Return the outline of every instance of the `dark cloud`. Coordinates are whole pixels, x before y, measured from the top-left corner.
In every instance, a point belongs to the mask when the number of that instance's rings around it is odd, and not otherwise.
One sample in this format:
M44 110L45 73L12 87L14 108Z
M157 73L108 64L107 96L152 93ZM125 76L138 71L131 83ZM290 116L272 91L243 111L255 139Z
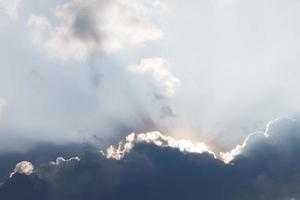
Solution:
M93 147L88 144L70 144L58 145L50 143L40 143L35 145L29 150L22 153L16 152L4 153L0 154L0 183L8 178L8 177L15 165L17 163L21 161L26 160L38 165L56 159L58 155L63 157L67 157L78 156L84 151L88 150Z
M91 200L102 199L111 200L115 199L142 200L165 199L180 200L184 199L231 200L292 200L300 197L300 171L299 167L300 161L299 155L300 151L300 126L290 120L279 120L269 124L265 133L254 134L248 138L247 143L241 150L240 154L227 164L208 153L192 153L182 152L177 149L168 147L162 147L149 143L137 143L131 151L121 160L107 159L102 153L88 152L81 156L80 161L76 159L65 160L61 158L51 163L36 165L34 173L28 176L17 173L0 187L0 199L63 200L80 200L87 199ZM17 196L24 193L25 196Z
M77 37L84 40L89 40L95 42L96 42L100 41L102 36L100 35L99 34L96 27L97 27L95 19L95 16L86 8L81 8L83 9L79 10L77 15L76 15L74 20L71 26L72 33Z
M24 199L37 200L46 200L47 198L47 184L44 180L39 179L37 175L33 175L27 176L23 174L15 174L13 178L9 179L5 184L1 186L0 191L1 195L1 199L12 200Z

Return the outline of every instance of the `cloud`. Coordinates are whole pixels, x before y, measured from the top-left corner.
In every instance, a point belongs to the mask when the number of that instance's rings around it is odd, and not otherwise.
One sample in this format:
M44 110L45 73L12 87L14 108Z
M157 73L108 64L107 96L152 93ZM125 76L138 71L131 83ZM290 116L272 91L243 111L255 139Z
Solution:
M296 132L296 134L298 134L298 130L297 129L299 128L296 121L292 119L288 118L279 118L269 122L266 126L266 128L264 132L260 131L249 134L246 138L243 143L238 145L233 149L229 152L222 152L220 153L220 157L225 163L229 163L233 160L238 156L245 154L245 153L249 147L250 146L251 147L253 143L257 143L257 140L267 140L268 142L268 137L272 136L271 137L272 139L276 139L276 134L283 132L291 133ZM289 130L289 129L293 129L294 130Z
M29 25L32 29L33 33L33 39L48 51L50 55L57 57L64 60L69 59L80 60L84 60L93 55L113 54L118 52L123 49L127 49L144 43L148 41L153 41L162 38L163 32L152 22L151 15L159 6L159 4L144 0L140 1L134 0L113 0L111 1L97 0L86 1L82 0L71 0L59 6L55 9L53 14L57 19L57 23L51 23L48 17L32 15L29 20ZM47 29L44 28L46 24Z
M107 158L113 158L118 160L122 159L125 155L125 154L130 152L134 147L137 144L141 143L145 143L154 144L160 147L169 147L173 148L178 149L182 152L193 153L201 153L206 152L211 154L215 156L213 152L209 151L208 147L203 143L198 143L194 144L190 141L186 140L177 140L169 136L164 135L159 132L149 132L145 133L142 133L138 134L132 133L125 138L125 140L120 142L117 147L113 146L111 146L106 150L106 154Z
M19 15L21 4L22 4L22 0L1 0L0 5L0 9L4 9L5 13L12 19L15 20L20 17L19 16Z
M270 199L275 200L281 200L300 199L299 189L300 185L299 155L300 151L300 126L295 121L288 119L279 119L269 123L265 132L258 132L248 137L240 149L239 153L227 164L206 150L198 151L198 147L189 142L175 139L157 132L137 134L131 134L116 147L109 147L107 154L92 152L88 152L82 155L80 159L74 158L67 160L59 157L56 161L35 166L34 173L24 176L17 173L0 186L0 198L9 199L19 192L24 191L24 182L35 187L30 188L23 193L27 197L40 197L31 199L45 199L52 200L62 199L66 200L101 199L123 199L127 200L144 199L171 199L178 200L183 198L192 200L201 198L212 200L224 199L229 200L253 199L260 200ZM23 199L23 196L15 199Z
M236 156L240 155L244 147L245 148L247 145L247 143L249 139L257 134L261 134L261 132L256 132L258 133L253 133L247 136L243 143L242 144L238 144L236 147L229 152L220 152L220 158L226 163L230 163Z
M39 177L45 180L47 180L47 182L50 182L55 184L55 178L56 176L60 176L61 171L62 171L65 169L71 168L77 164L80 160L78 157L72 157L68 159L64 159L63 157L59 157L54 161L52 161L48 163L41 164L38 169L36 169L37 172L35 173L39 174Z
M154 84L158 86L162 90L162 94L166 97L171 97L175 95L177 88L180 83L180 81L171 71L170 67L170 63L164 58L159 57L156 57L152 58L147 58L141 59L140 63L129 66L129 70L133 73L141 75L148 74L150 74L152 78Z
M60 145L49 143L39 143L34 145L30 149L26 150L22 147L22 152L11 152L5 153L1 152L0 155L1 170L0 171L0 183L6 180L9 176L12 170L15 167L16 163L26 160L31 162L33 166L38 166L44 163L48 163L50 160L54 160L55 163L58 155L62 157L69 157L67 158L79 156L81 152L88 151L97 151L97 149L92 145L84 143L82 144L66 144ZM57 163L62 160L58 159ZM98 147L99 149L99 142Z
M10 175L11 178L14 174L18 173L21 174L29 175L33 173L34 167L31 162L26 161L22 161L18 163L17 163L15 168L13 172Z

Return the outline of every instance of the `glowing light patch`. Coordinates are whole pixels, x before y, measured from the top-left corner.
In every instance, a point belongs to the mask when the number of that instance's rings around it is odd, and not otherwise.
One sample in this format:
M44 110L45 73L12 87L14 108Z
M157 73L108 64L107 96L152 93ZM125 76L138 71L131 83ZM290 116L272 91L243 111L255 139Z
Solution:
M51 161L50 164L55 165L60 165L64 163L72 162L76 162L80 161L80 158L78 157L73 157L69 159L67 159L67 160L62 157L59 157L55 160L57 161Z
M178 149L182 152L195 153L207 153L212 154L216 159L216 155L211 151L209 149L205 143L192 143L191 141L185 140L177 140L169 136L164 135L159 132L149 132L145 133L141 133L139 134L132 133L128 135L125 139L125 140L120 142L117 147L113 146L110 146L110 147L106 149L106 154L105 154L107 158L111 158L119 160L123 158L125 154L129 152L133 148L135 144L142 143L149 143L154 144L161 147L169 147L173 148Z
M10 175L11 178L14 174L18 173L22 174L29 175L33 173L34 167L32 163L27 161L24 161L17 163L14 170Z

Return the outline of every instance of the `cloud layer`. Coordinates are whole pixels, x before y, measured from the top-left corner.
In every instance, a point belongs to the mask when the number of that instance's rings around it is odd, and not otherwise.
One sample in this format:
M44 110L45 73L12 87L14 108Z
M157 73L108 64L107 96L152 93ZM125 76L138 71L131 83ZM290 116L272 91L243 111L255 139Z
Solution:
M265 132L254 134L248 137L247 141L239 153L227 164L206 151L200 152L187 151L177 146L172 146L174 141L170 138L157 133L153 133L138 135L129 135L126 141L135 141L128 151L123 155L122 159L107 159L105 154L89 152L79 158L72 158L68 160L59 157L56 161L35 166L33 173L29 175L16 173L0 187L0 197L4 199L29 199L34 200L40 199L57 200L109 199L176 199L202 199L217 200L221 199L232 200L250 199L263 200L267 199L280 200L288 200L300 198L299 188L300 184L299 156L300 150L300 126L294 121L287 118L270 122ZM16 194L21 191L23 195L21 198Z

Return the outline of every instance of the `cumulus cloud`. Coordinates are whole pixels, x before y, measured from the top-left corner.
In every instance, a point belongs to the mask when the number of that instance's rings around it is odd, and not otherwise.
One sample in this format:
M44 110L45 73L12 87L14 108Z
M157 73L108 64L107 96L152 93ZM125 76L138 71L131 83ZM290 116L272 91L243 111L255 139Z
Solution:
M198 143L194 144L190 141L186 140L177 140L169 136L164 135L159 132L148 132L146 133L142 133L138 134L132 133L128 135L125 139L125 140L120 142L117 147L113 146L111 146L106 150L106 154L107 158L112 158L120 160L124 157L126 153L128 153L133 149L135 145L141 143L145 143L154 144L160 147L169 147L173 148L178 149L182 152L189 153L201 153L206 152L211 154L215 156L213 152L210 151L206 145L206 144L202 143Z
M220 152L220 158L226 163L230 163L236 156L240 155L244 147L245 148L247 145L247 143L250 138L254 136L256 136L256 134L261 134L261 132L256 132L258 133L253 133L247 136L243 143L241 144L239 144L234 148L230 151L228 152Z
M4 10L5 12L10 18L15 20L16 19L19 17L20 8L22 3L22 0L1 0L0 4L0 8Z
M33 173L34 167L32 163L27 161L22 161L18 163L17 163L15 168L13 172L10 174L10 178L11 177L16 173L22 174L29 175Z
M162 95L166 97L171 97L175 95L177 88L180 83L180 81L171 71L170 63L164 58L160 57L155 57L153 58L147 58L141 59L140 63L129 66L129 70L133 73L137 74L144 75L150 74L152 78L154 84L159 87L162 91Z
M48 51L50 55L57 57L64 60L68 59L83 60L93 55L114 54L125 48L133 47L149 41L157 40L163 37L163 32L152 22L151 15L160 5L157 1L119 0L106 1L100 0L92 0L88 1L80 0L70 0L56 8L53 13L56 18L58 23L51 23L48 17L32 15L29 20L29 26L32 28L34 40Z
M179 141L158 132L154 132L138 134L131 134L116 147L110 147L105 154L89 152L81 156L80 161L77 157L67 160L60 158L53 162L42 164L35 167L34 173L27 176L17 173L0 186L0 198L9 199L22 190L25 182L33 187L23 192L23 196L15 199L21 199L25 196L32 200L45 199L83 200L88 198L92 200L101 199L128 199L132 200L145 199L172 199L176 200L185 199L202 199L217 200L221 199L230 200L264 200L268 199L281 200L300 199L299 189L300 185L299 155L300 151L300 126L295 121L288 119L280 119L269 123L265 132L258 132L249 136L229 164L224 163L221 158L217 158L201 146L200 151L198 146L186 141Z

